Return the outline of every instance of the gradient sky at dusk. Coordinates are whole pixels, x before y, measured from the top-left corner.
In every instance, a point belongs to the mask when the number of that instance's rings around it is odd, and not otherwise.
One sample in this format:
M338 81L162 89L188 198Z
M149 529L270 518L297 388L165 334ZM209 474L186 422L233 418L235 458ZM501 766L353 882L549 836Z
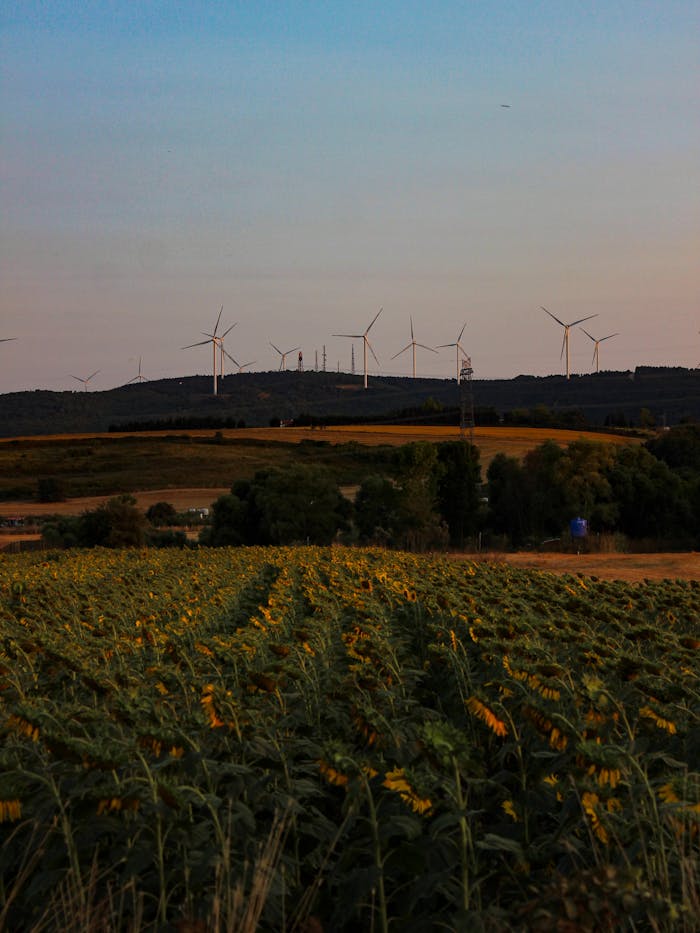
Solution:
M639 364L696 366L700 361L700 9L697 0L574 2L254 2L40 2L4 0L0 14L0 336L19 340L0 344L0 391L82 388L71 376L100 371L90 387L106 389L136 376L139 356L147 378L211 372L211 355L205 347L182 351L212 328L223 303L222 325L239 322L225 341L230 354L260 370L278 367L271 341L284 350L301 344L307 369L326 344L329 369L350 369L350 343L330 334L363 331L381 306L385 309L370 333L381 365L370 372L410 374L410 353L389 359L410 340L410 315L419 341L433 346L454 341L461 328L478 379L561 372L561 329L539 309L542 304L564 321L599 314L585 325L595 337L621 333L600 348L601 368L632 369ZM419 353L418 374L448 378L456 371L453 350ZM593 343L576 328L572 333L572 370L590 372ZM354 341L359 369L362 341Z

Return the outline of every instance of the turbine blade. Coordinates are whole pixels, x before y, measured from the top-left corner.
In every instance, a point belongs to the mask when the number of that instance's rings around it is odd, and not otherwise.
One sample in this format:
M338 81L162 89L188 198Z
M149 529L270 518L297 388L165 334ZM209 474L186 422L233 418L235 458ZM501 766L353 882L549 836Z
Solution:
M222 339L236 326L238 322L236 322L230 326L224 333L220 335L220 339Z
M594 317L598 316L597 312L596 314L590 315L581 319L579 319L573 322L569 325L567 326L574 326L574 325L582 323L584 321L592 319Z
M88 376L86 381L88 381L91 379L100 372L99 370L94 372L89 376Z
M285 356L296 351L302 349L298 346L286 351Z
M619 333L616 333L609 335L601 339L599 342L601 342L603 341L619 335Z
M444 348L455 347L459 344L455 343L448 343L450 344L442 345L438 345L438 349L440 348Z
M223 310L223 305L222 305L218 316L214 330L214 335L216 335L222 314Z
M281 355L283 355L281 350L270 341L270 345Z
M381 365L376 355L370 342L366 336L364 338L369 349L377 364L377 365Z
M208 344L212 341L209 339L204 341L203 341L182 347L181 349L186 349L203 345Z
M366 335L362 334L333 334L330 336L339 337L349 338L356 339L361 339Z
M589 338L595 342L595 338L587 331L583 328L580 328Z
M415 345L417 346L430 351L431 352L437 352L434 348L418 343Z
M410 343L397 353L391 357L392 360L399 356L413 345Z
M466 322L465 322L461 330L457 340L458 345L461 340L462 336L466 327Z
M366 336L373 325L379 316L382 312L383 308L380 308L376 315L375 316L372 320L370 324L365 331L363 336Z
M411 339L413 342L414 338L414 332L413 327L412 316L411 315L410 320Z
M545 308L542 306L540 306L542 310L543 310L552 318L558 323L562 326L565 327L567 326L562 321L549 311Z

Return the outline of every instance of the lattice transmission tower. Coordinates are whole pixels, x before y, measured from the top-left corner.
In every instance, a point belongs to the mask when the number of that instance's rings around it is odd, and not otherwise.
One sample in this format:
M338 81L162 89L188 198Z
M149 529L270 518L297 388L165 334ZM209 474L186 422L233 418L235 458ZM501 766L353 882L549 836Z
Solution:
M472 380L473 370L470 357L465 356L461 362L459 389L460 389L460 432L463 438L468 432L470 443L474 444L474 411L473 388Z

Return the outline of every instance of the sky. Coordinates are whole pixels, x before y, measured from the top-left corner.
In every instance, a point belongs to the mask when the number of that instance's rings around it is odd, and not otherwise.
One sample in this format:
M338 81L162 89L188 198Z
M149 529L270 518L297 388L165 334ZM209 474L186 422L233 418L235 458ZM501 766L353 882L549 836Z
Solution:
M18 338L0 345L0 391L83 389L79 380L98 370L89 388L107 390L141 374L151 379L212 372L210 346L181 348L208 338L223 305L219 333L235 323L224 344L231 356L260 370L277 369L280 350L301 346L307 370L322 365L324 345L328 369L362 367L362 342L331 335L363 332L382 307L371 333L370 374L411 375L411 350L392 359L412 338L432 348L461 338L477 379L562 373L562 329L541 307L566 323L597 314L583 325L595 339L618 333L600 345L600 369L628 370L640 365L698 366L700 353L700 5L696 0L546 0L403 2L122 0L118 2L3 0L0 10L0 338ZM418 375L454 378L455 349L417 350ZM576 326L570 331L571 372L591 372L594 343Z

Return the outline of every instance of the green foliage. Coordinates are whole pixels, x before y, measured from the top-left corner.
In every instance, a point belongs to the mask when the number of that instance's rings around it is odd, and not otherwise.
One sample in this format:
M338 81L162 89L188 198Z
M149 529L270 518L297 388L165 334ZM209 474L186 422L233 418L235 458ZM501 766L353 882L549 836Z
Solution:
M439 469L437 494L440 513L449 528L450 544L460 547L464 546L468 537L477 531L479 520L479 508L481 474L479 449L463 440L453 442L438 444L437 449Z
M488 469L489 523L493 531L509 535L514 545L563 534L573 516L587 517L591 531L616 531L635 539L648 539L674 546L692 546L698 539L698 525L693 516L700 516L700 473L692 473L687 464L692 462L693 434L688 437L645 447L625 446L616 447L579 440L562 449L550 441L527 453L521 463L503 455L496 456ZM680 467L676 472L649 451L662 450Z
M124 494L113 498L104 505L76 516L58 516L48 519L42 526L42 535L46 543L53 546L68 547L94 547L98 546L114 548L143 546L146 541L147 524L144 515L138 508L134 497Z
M664 462L673 470L683 475L692 477L700 475L700 424L686 424L671 429L646 442L645 446L653 456Z
M386 477L376 474L366 478L361 484L355 498L354 518L361 541L391 546L396 543L396 537L399 526L400 493L395 483Z
M97 929L243 929L241 902L250 909L250 929L290 933L294 930L545 930L549 929L697 932L700 789L700 586L680 581L637 584L526 572L503 566L336 547L332 548L237 548L201 551L94 551L4 557L0 564L0 924L5 929Z
M178 523L178 514L174 506L170 503L166 501L159 501L150 506L146 512L146 518L149 523L155 527L171 526Z
M285 471L271 470L257 472L250 483L242 481L235 485L229 495L220 498L213 504L212 526L203 533L202 543L217 546L233 544L287 544L296 542L328 545L347 525L352 506L342 495L337 485L327 471L320 467L307 465L295 465Z

